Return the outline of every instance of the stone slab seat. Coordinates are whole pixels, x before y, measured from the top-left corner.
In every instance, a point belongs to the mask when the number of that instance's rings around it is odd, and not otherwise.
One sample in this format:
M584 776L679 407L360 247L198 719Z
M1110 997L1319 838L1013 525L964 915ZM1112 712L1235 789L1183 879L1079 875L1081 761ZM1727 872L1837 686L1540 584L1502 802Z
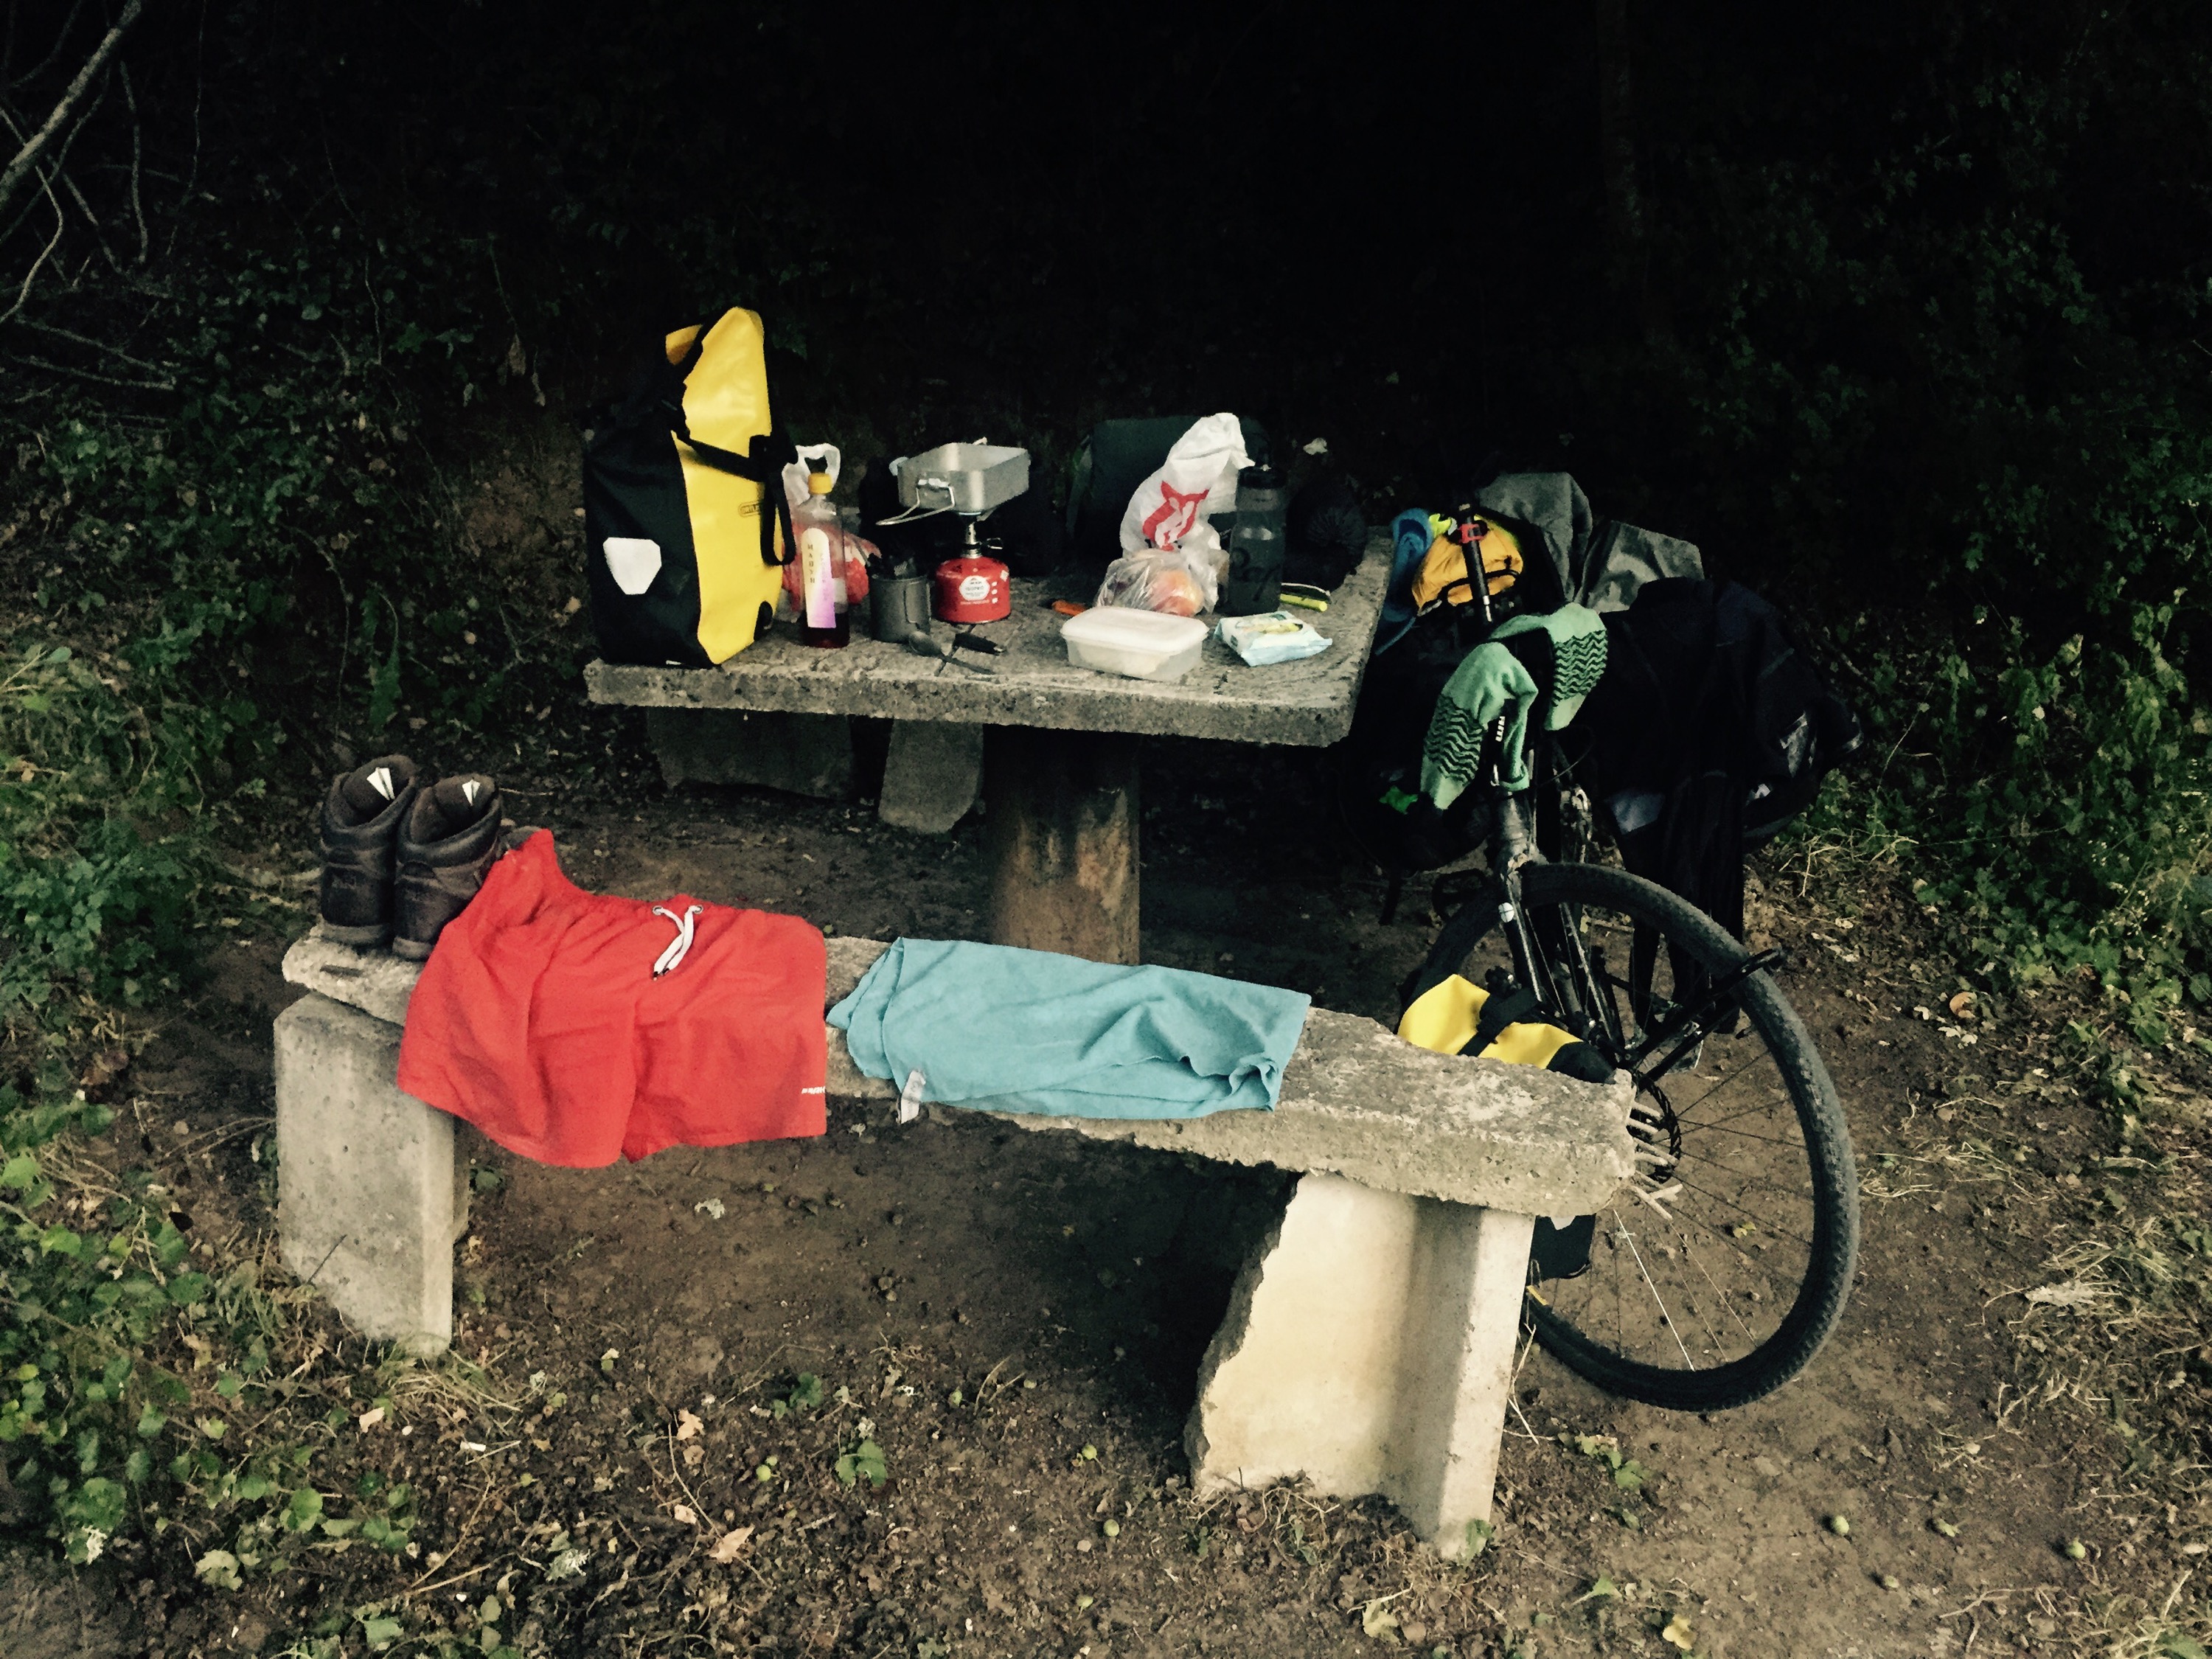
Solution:
M1115 1140L1301 1174L1284 1214L1238 1274L1224 1322L1203 1359L1185 1443L1200 1492L1302 1477L1330 1495L1384 1494L1422 1536L1449 1555L1463 1554L1490 1512L1534 1217L1597 1211L1632 1171L1626 1082L1598 1086L1524 1067L1418 1050L1365 1018L1314 1009L1273 1112L1229 1111L1188 1121L1101 1121L994 1113L1021 1128ZM452 1119L397 1090L398 1042L418 968L324 939L317 929L292 946L284 976L310 992L276 1020L281 1237L286 1263L365 1334L435 1354L452 1340L452 1251L467 1214ZM876 940L830 940L829 1000L841 1000L886 945ZM831 1028L828 1086L831 1097L891 1101L890 1085L860 1075Z

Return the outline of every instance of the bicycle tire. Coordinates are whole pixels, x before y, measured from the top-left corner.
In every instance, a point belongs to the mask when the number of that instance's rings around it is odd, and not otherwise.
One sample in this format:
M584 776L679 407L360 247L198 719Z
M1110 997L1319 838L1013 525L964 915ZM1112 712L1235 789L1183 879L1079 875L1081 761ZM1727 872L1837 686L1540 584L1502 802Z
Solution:
M1668 1218L1656 1246L1647 1249L1656 1220L1638 1209L1633 1230L1619 1207L1637 1203L1632 1193L1613 1206L1617 1237L1600 1222L1584 1260L1626 1277L1626 1254L1659 1312L1630 1309L1616 1285L1614 1340L1602 1340L1589 1311L1579 1321L1564 1305L1569 1297L1536 1290L1541 1251L1532 1252L1531 1292L1523 1310L1537 1340L1575 1372L1606 1391L1664 1408L1705 1412L1740 1407L1768 1395L1803 1370L1838 1326L1855 1275L1860 1231L1855 1160L1835 1087L1803 1024L1765 971L1738 981L1729 993L1729 1013L1703 1032L1692 1066L1639 1080L1635 1132L1654 1147L1653 1097L1673 1126L1671 1174L1695 1171L1655 1211ZM1726 975L1748 960L1747 950L1692 905L1656 884L1614 868L1534 861L1520 872L1522 911L1537 933L1571 916L1577 940L1589 934L1591 915L1627 917L1633 928L1650 927L1668 950L1643 949L1665 971ZM1741 1045L1747 1027L1772 1066L1802 1144L1733 1127L1745 1114L1716 1122L1695 1122L1676 1112L1662 1087L1706 1064L1706 1046ZM1801 1152L1807 1232L1762 1235L1750 1185L1739 1185L1732 1198L1717 1188L1740 1172L1735 1158L1764 1160L1771 1172L1793 1170ZM1448 921L1412 984L1413 995L1473 965L1497 926L1495 902L1476 898ZM1710 1310L1717 1297L1722 1339L1733 1316L1752 1346L1701 1367L1690 1347L1712 1335ZM1787 1311L1760 1337L1742 1314L1765 1315L1759 1274L1771 1285L1797 1278ZM1684 1152L1689 1138L1713 1131L1698 1150L1735 1146L1722 1135L1784 1148L1715 1154L1700 1165ZM1672 1313L1646 1256L1674 1265L1678 1245L1684 1273ZM1765 1258L1784 1237L1803 1244L1802 1267L1769 1268ZM1753 1074L1751 1063L1699 1093L1692 1110ZM1680 1351L1680 1365L1629 1352L1631 1324L1642 1349L1663 1354L1667 1340ZM1681 1311L1703 1306L1706 1336L1688 1330ZM1591 1039L1626 1054L1633 1048L1617 1030ZM1745 1288L1735 1299L1714 1275L1714 1267ZM1728 1352L1715 1337L1708 1357ZM1779 1117L1779 1101L1759 1107Z

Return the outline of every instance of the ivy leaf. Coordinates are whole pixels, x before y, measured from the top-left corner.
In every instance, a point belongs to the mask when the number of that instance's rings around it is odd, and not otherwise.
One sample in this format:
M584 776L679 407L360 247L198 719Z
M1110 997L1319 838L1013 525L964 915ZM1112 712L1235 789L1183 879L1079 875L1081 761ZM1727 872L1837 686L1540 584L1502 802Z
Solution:
M881 1447L873 1439L863 1438L854 1448L836 1459L835 1473L841 1484L851 1488L864 1476L874 1486L880 1487L888 1478L887 1464Z

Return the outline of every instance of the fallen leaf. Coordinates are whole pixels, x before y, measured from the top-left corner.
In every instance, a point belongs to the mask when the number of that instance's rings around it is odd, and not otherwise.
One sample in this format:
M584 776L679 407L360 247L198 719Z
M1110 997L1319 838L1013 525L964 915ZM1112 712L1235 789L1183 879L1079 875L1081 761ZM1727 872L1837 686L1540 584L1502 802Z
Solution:
M1946 1006L1955 1018L1970 1020L1975 1018L1975 997L1972 990L1961 990L1948 999Z
M736 1528L719 1539L708 1553L710 1559L725 1565L734 1560L754 1531L753 1527L749 1525Z
M720 1220L726 1213L726 1206L720 1198L710 1197L694 1205L695 1212L707 1215L711 1219Z
M675 1437L678 1442L688 1441L698 1436L703 1430L703 1421L689 1409L679 1409Z
M689 1507L681 1504L672 1506L672 1517L680 1523L687 1526L696 1524L698 1517L696 1512Z
M380 1425L386 1419L386 1410L380 1406L362 1413L357 1420L357 1427L362 1431L368 1431Z
M78 1085L94 1097L129 1068L132 1061L128 1049L115 1044L102 1050L95 1055L80 1079Z
M1680 1614L1677 1613L1661 1631L1662 1639L1686 1654L1694 1644L1694 1637L1691 1626Z
M1379 1600L1366 1603L1362 1614L1363 1632L1371 1639L1383 1640L1395 1644L1400 1638L1398 1633L1399 1620Z
M2024 1298L2027 1303L2069 1308L2085 1306L2103 1297L2106 1293L2103 1288L2083 1281L2077 1280L2036 1287L2027 1291Z

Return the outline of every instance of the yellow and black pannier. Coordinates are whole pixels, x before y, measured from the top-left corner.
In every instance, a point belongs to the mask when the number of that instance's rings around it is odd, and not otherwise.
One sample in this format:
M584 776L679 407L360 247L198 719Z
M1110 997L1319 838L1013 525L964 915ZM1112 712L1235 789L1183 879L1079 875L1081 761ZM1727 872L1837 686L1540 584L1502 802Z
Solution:
M763 325L757 313L733 307L714 319L674 331L625 398L590 416L583 461L588 579L593 624L602 653L611 662L704 667L722 662L766 633L794 545L781 469L798 459L792 441L772 420L767 383Z

